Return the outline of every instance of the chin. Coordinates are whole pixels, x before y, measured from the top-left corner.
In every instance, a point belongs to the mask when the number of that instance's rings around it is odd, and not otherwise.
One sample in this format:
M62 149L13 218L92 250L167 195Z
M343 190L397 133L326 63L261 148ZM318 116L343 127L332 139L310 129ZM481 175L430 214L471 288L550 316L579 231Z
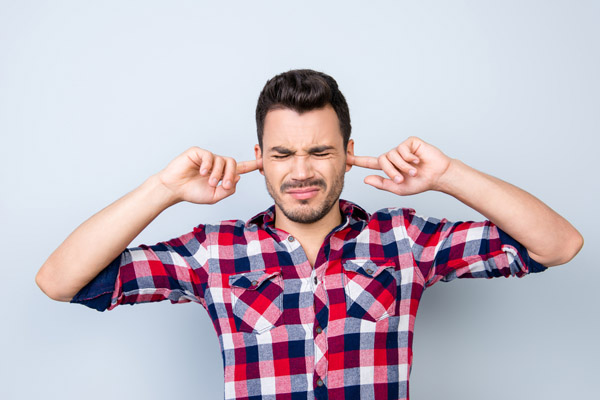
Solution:
M269 180L265 178L266 187L269 194L273 199L279 209L284 214L286 218L293 222L305 224L315 223L323 218L337 205L343 188L344 178L342 173L333 183L330 187L324 184L322 189L317 196L306 199L297 199L286 192L284 187L276 189L271 185Z
M288 219L293 222L305 224L309 224L317 222L327 215L333 207L337 204L339 199L336 199L330 203L324 200L321 201L318 205L310 206L310 200L300 200L298 201L300 205L296 206L287 207L282 204L278 204L279 208Z

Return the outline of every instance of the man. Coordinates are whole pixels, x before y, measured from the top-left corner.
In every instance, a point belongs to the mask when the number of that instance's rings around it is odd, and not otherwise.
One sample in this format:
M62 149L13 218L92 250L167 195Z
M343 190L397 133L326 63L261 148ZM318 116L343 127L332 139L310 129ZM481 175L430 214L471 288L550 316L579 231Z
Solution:
M238 162L196 147L189 149L139 187L95 215L76 229L42 266L35 280L52 299L81 303L102 311L120 305L169 299L175 303L195 301L207 308L219 338L225 366L225 399L301 399L352 398L407 399L412 353L412 331L420 298L425 288L440 280L467 277L521 276L567 262L581 249L583 238L568 222L531 195L511 185L473 169L417 138L410 138L380 157L355 156L348 107L333 77L310 70L292 70L268 81L260 96L256 112L258 140L253 161ZM190 233L162 244L125 248L161 211L181 201L211 205L234 193L241 175L256 170L263 174L275 206L249 220L225 221L216 225L199 225ZM451 222L418 216L412 209L383 209L371 215L355 204L339 199L346 172L353 166L382 170L386 176L370 175L364 180L366 184L404 196L434 190L445 192L480 212L490 220L482 222Z

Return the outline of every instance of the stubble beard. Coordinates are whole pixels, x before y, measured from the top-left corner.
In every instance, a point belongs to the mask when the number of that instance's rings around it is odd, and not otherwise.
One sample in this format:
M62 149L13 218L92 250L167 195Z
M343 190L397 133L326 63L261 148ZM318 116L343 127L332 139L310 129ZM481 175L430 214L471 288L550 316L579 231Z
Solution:
M317 222L327 215L330 211L337 203L343 189L344 181L344 174L341 174L333 181L331 189L327 192L327 186L324 180L320 179L315 179L302 182L298 184L283 183L277 192L265 176L265 180L268 192L273 199L275 203L289 221L305 224L311 224ZM289 208L285 207L281 198L280 193L284 193L286 189L308 187L310 186L317 186L325 190L327 194L325 198L321 203L314 207L309 207L309 200L299 200L301 207Z

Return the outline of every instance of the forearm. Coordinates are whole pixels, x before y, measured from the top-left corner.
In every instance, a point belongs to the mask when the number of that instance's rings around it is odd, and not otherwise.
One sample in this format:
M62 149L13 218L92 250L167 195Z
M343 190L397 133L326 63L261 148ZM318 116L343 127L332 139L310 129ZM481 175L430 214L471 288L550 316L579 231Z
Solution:
M56 300L65 301L70 301L73 296L104 269L113 259L117 257L146 226L164 210L175 203L171 193L162 185L157 177L153 176L137 188L99 212L79 226L50 256L40 269L36 277L37 284L48 296Z
M478 171L457 160L452 160L449 167L438 183L437 189L454 197L479 212L526 247L532 258L545 266L550 266L564 264L574 257L580 249L583 243L583 238L571 224L538 199L515 186L496 178Z

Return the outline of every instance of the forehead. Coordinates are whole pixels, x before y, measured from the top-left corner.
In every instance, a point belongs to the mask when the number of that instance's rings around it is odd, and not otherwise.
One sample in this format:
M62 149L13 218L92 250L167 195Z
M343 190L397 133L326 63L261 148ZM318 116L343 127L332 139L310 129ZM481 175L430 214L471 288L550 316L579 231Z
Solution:
M266 116L263 131L263 146L267 152L273 146L284 146L288 148L303 148L316 145L343 146L343 140L337 116L334 109L329 105L323 108L313 110L300 114L292 109L278 109L269 111Z

